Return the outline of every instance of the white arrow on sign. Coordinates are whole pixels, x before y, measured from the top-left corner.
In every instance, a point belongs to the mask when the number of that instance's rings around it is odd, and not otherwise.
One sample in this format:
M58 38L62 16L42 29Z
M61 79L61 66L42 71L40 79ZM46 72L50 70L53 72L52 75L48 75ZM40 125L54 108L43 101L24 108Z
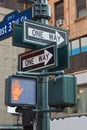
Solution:
M56 31L56 41L58 45L61 44L64 40L64 38L60 35L58 31Z
M38 64L43 63L45 64L43 65L47 65L47 64L52 57L54 55L49 52L50 51L44 50L44 53L40 55L33 57L23 60L22 68L24 68Z
M64 40L64 39L59 33L56 29L55 32L55 33L48 32L41 30L29 27L28 28L28 36L34 37L37 38L46 40L54 42L57 42L57 45L61 44Z

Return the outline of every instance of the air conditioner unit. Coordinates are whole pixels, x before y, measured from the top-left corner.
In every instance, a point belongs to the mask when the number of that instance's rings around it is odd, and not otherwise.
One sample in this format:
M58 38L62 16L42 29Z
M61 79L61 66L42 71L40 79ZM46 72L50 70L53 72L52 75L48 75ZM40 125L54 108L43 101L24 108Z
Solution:
M56 20L56 26L58 26L59 28L59 26L64 24L64 19L60 19Z

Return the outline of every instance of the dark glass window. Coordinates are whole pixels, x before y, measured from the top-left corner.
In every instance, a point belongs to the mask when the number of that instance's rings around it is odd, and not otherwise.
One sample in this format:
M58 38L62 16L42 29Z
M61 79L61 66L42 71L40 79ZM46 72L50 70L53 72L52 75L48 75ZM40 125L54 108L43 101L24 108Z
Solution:
M69 48L70 62L70 67L68 71L69 72L74 72L79 70L83 70L87 68L87 37L84 37L77 39L70 42L69 43Z
M77 18L87 15L87 0L76 0L76 6L77 14Z
M63 25L64 15L64 4L63 0L60 1L55 3L54 8L55 6L55 25L57 21L57 24L61 25L62 23Z

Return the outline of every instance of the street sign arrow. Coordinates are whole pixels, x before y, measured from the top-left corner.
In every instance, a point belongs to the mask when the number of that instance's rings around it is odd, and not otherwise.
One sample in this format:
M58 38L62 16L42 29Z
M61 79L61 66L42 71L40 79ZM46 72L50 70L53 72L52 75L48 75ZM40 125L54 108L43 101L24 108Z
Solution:
M62 37L58 31L56 31L56 39L53 40L57 42L57 45L60 45L63 41L64 43L64 38Z
M54 45L50 45L45 47L42 49L36 50L31 52L23 53L19 55L19 70L22 71L31 71L38 70L44 68L46 68L52 66L57 66L57 62L58 64L57 59L57 48L55 44Z
M56 27L50 26L43 24L41 24L37 22L28 20L24 20L23 23L23 41L32 44L30 43L37 45L35 44L43 46L46 45L56 42L59 47L62 46L63 46L67 45L68 39L67 41L68 37L68 33L67 30L61 29Z
M50 51L45 50L44 49L43 54L41 54L37 56L36 56L23 60L23 68L28 67L33 65L31 64L36 65L42 63L44 63L44 65L48 65L47 64L52 57L54 55L49 52ZM31 61L32 61L32 62L31 63Z

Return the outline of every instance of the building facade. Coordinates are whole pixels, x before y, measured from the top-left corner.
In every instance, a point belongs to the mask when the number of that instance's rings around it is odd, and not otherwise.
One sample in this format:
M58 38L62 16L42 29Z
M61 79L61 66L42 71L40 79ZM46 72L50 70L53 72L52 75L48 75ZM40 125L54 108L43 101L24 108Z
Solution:
M64 110L64 113L81 113L87 112L87 0L48 0L49 4L51 7L51 14L52 18L49 20L49 24L54 26L68 30L69 34L69 49L70 63L70 67L66 69L65 70L66 73L75 74L77 77L77 82L78 88L77 92L78 104L73 108L68 108ZM11 108L6 107L4 103L5 89L5 79L7 76L12 74L16 72L17 71L18 63L18 54L19 54L25 51L25 49L12 46L12 37L10 37L1 41L0 42L0 61L1 59L0 66L0 86L1 84L0 91L0 130L3 127L4 130L8 128L5 126L11 126L19 124L21 124L21 120L19 116L12 111L11 112ZM22 11L24 8L24 4L14 0L0 0L0 20L1 22L4 18L4 16L10 13L14 10L18 9ZM55 112L54 115L52 116L55 116ZM59 113L62 114L64 114L63 113Z
M8 78L8 76L16 73L18 68L18 54L20 54L24 52L25 50L25 48L23 48L12 46L12 35L8 37L4 39L5 38L1 39L0 40L0 61L1 59L0 66L0 86L1 84L0 91L0 130L3 129L3 130L10 129L8 130L12 129L11 130L17 129L18 130L22 128L20 126L22 123L21 115L20 115L15 112L15 108L9 107L8 108L5 104L5 80L7 76ZM24 10L24 4L22 3L20 3L15 0L0 0L0 36L4 33L7 28L5 27L7 26L5 26L2 28L3 25L7 24L8 21L6 21L5 20L7 20L7 18L5 19L4 18L10 14L16 10L20 10L20 12ZM9 29L12 29L11 28L10 24L11 25L10 23L12 22L9 22L9 27L10 27ZM11 18L12 18L11 15L10 16L8 19ZM6 22L4 24L3 20Z
M51 5L52 20L51 18L50 23L51 24L55 26L63 28L67 30L68 30L69 34L69 49L70 63L70 67L64 71L67 73L72 73L76 75L77 77L77 82L78 88L77 93L78 103L76 107L73 111L70 109L69 110L73 112L77 112L77 113L81 112L87 112L87 0L53 0L49 0L49 4Z

